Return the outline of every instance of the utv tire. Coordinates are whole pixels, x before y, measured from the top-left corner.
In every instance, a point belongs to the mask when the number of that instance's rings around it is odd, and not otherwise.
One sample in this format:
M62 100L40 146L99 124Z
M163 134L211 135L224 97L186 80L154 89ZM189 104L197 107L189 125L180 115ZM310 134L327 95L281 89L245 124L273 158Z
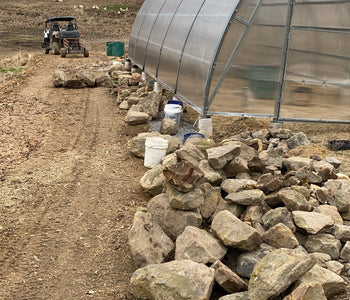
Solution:
M89 53L88 49L84 48L84 53L83 51L84 57L89 57Z
M61 51L61 56L62 58L66 57L67 53L67 48L62 48Z
M43 55L44 54L49 54L50 49L44 48L42 48Z
M60 53L60 51L59 46L57 42L53 42L52 45L52 50L54 55L59 55Z

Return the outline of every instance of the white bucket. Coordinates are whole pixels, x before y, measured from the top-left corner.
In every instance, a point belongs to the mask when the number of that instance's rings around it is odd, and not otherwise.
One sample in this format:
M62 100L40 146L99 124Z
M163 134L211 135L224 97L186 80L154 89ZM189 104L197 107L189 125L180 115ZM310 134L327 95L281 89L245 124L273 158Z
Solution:
M199 133L200 133L204 134L206 138L211 138L212 136L212 130L213 132L212 123L212 119L210 118L202 118L204 119L199 119L198 124Z
M168 146L168 141L165 139L158 137L147 137L145 143L145 149L144 166L148 168L152 168L156 166L161 163L162 158L166 155L166 153Z
M182 108L181 105L175 104L166 104L164 108L165 116L165 118L168 118L174 120L179 126L181 119Z

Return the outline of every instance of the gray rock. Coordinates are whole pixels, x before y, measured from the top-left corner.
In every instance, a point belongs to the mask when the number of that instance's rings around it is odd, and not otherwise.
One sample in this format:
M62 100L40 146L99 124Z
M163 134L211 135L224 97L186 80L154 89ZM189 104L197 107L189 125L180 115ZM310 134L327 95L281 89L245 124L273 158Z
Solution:
M236 142L229 142L221 146L211 148L206 150L208 157L209 164L210 164L212 168L217 169L222 169L227 163L240 154L241 147L240 143Z
M340 257L348 262L350 262L350 243L348 240L344 246L342 250L341 249Z
M177 137L173 137L169 135L163 135L156 131L152 131L154 132L148 132L140 133L129 142L129 148L131 152L132 153L136 156L140 158L144 158L145 152L145 142L147 137L160 137L166 139L168 142L167 154L174 152L180 145L180 141Z
M284 300L296 300L294 299L301 300L327 300L327 298L325 295L322 285L317 283L313 283L306 285L307 284L302 284L297 287L292 293L283 299Z
M331 271L338 275L342 275L341 274L344 269L344 265L337 261L333 260L325 263L326 264L326 268Z
M63 87L67 81L68 79L68 77L64 71L60 70L56 70L53 75L53 85L56 87Z
M251 251L255 250L260 247L261 242L261 238L259 233L252 227L244 223L231 213L227 211L222 211L215 215L212 223L211 228L216 235L226 246L238 249L242 251Z
M281 175L275 175L268 173L266 174L264 174L260 177L259 178L257 182L257 188L261 189L262 190L266 193L269 193L274 192L278 190L282 187L283 187L283 183Z
M324 215L328 216L332 219L335 224L343 224L343 220L336 207L335 206L327 205L321 205L314 209L314 212L320 213Z
M343 242L345 242L350 241L350 227L349 225L335 224L333 228L333 232L332 232L335 237L339 240Z
M221 260L225 255L227 251L226 247L217 239L210 234L206 231L192 226L187 226L182 234L177 237L176 241L176 245L175 260L185 260L189 259L198 263L213 263L218 260Z
M233 203L241 205L250 206L259 205L265 198L263 191L256 189L254 190L246 190L234 193L231 193L226 196L225 199L226 200Z
M140 183L143 189L149 194L154 196L159 194L162 192L165 180L165 178L163 174L163 169L162 165L159 165L149 170L144 174L140 180Z
M262 260L267 254L273 252L274 248L268 245L264 244L262 244L260 249L251 252L240 254L237 258L237 264L236 268L237 274L245 278L250 278L254 268L256 264Z
M305 134L306 133L300 132L296 134L295 134L290 138L287 140L287 144L289 148L289 149L293 149L299 146L307 146L311 145L311 143Z
M255 267L251 276L248 289L250 300L266 300L278 295L283 292L293 283L312 268L315 262L311 258L306 255L298 255L292 250L280 249L272 252L265 256Z
M341 244L341 242L333 236L329 234L319 234L315 235L310 235L305 245L305 247L309 253L317 252L321 253L325 253L331 256L332 259L338 259L340 254Z
M96 85L96 75L95 77L94 73L86 71L82 71L84 72L79 72L76 74L76 78L79 79L80 79L87 85L85 86L91 87L95 87Z
M337 158L333 157L326 157L325 160L326 162L331 164L331 166L332 164L334 168L337 169L340 167L341 163Z
M237 217L239 217L243 211L245 207L237 204L227 202L222 200L217 207L213 215L212 216L212 220L219 212L227 210L228 211Z
M228 177L233 177L240 173L247 173L249 172L248 161L240 157L235 157L224 169L227 176Z
M220 187L214 187L209 183L208 182L201 184L199 187L201 190L203 194L203 202L201 206L200 205L200 210L202 217L207 219L211 217L211 216L215 211L222 200Z
M147 97L143 98L136 104L131 106L130 109L131 110L144 112L148 114L153 118L151 119L155 119L158 117L159 107L161 99L161 95L160 94L155 92L151 92Z
M311 166L311 167L314 171L319 172L320 169L324 168L328 169L332 171L334 170L334 166L326 161L324 160L319 161L313 160Z
M299 245L298 241L290 229L285 225L281 223L279 223L271 228L263 234L262 238L264 242L276 248L288 248L292 249Z
M152 216L158 223L166 234L173 240L182 233L187 226L191 226L200 227L202 222L202 218L200 214L197 210L191 211L186 211L174 209L170 207L166 194L161 194L154 197L149 201L148 206L148 212L152 214Z
M310 169L311 167L312 160L308 158L298 157L289 157L291 158L284 159L282 163L282 166L286 168L287 170L291 171L295 171L304 167L306 167L306 169Z
M186 143L185 145L175 152L180 159L186 161L190 163L197 169L200 162L201 161L205 159L205 157L203 153L194 144L190 143Z
M283 160L283 156L281 155L280 151L273 149L275 151L270 150L266 150L259 153L259 156L258 156L261 162L266 166L273 166L277 168L281 168ZM249 164L249 167L251 167L251 164ZM260 169L260 171L263 171L263 169Z
M158 224L152 218L151 214L141 211L137 211L134 216L133 224L128 236L129 238L129 244L132 256L136 266L139 268L151 264L163 263L168 257L174 248L174 244L170 238L166 235Z
M198 208L203 204L204 200L203 194L201 190L199 188L195 188L189 192L185 193L179 191L170 184L166 182L165 188L166 186L166 193L168 197L170 207L175 208L173 209L188 210L192 210Z
M250 189L255 189L256 187L256 181L252 180L242 179L225 179L221 184L221 188L226 192L230 194L231 193L239 192L240 191Z
M175 135L178 133L179 129L178 125L177 125L176 121L173 120L168 118L164 118L161 122L160 129L160 133L162 134Z
M219 298L219 300L250 300L249 297L249 296L248 292L239 292L241 293L236 293L224 296Z
M143 99L137 96L129 96L129 98L128 96L126 100L128 103L129 107L133 106L131 105L136 105ZM147 115L149 116L148 113ZM139 112L141 112L140 110ZM145 111L144 113L146 113Z
M282 205L282 201L278 196L278 192L274 192L266 195L265 196L265 202L269 207L274 208Z
M322 187L317 189L316 188L315 193L316 199L321 203L326 204L330 203L334 203L334 196L332 192L329 189Z
M335 191L334 194L334 202L330 202L331 205L335 205L337 208L339 212L349 212L350 210L350 189L346 190L344 189L340 189L342 190Z
M333 180L335 179L331 179L324 183L324 187L330 190L334 193L338 191L339 190L348 190L350 187L350 181L343 179Z
M243 214L241 216L241 220L245 222L250 222L251 224L258 223L262 224L262 217L264 214L265 210L263 207L263 205L257 205L253 206L248 206L245 210Z
M119 106L119 109L122 110L129 110L130 108L130 106L126 100L123 101L122 100Z
M327 298L334 295L344 292L346 289L346 282L339 276L333 272L319 266L315 265L312 269L303 275L301 277L297 282L297 286L303 283L307 285L314 284L321 284L324 290L325 294Z
M226 180L226 176L222 170L216 170L212 168L207 160L203 160L198 164L198 168L204 175L205 180L212 184L216 185L221 183L225 178Z
M332 260L331 256L329 254L317 252L313 252L315 253L310 253L310 257L311 257L315 260L316 264L317 264L322 267L326 267L326 263Z
M246 291L248 287L247 283L228 267L218 260L210 267L214 269L215 269L215 281L226 291L230 293L233 293L242 291Z
M292 233L296 231L296 228L294 224L293 217L291 213L287 208L283 207L278 207L267 212L262 216L263 225L268 229L274 226L279 223L282 223L291 229Z
M150 121L151 119L151 118L147 113L134 111L128 111L128 112L125 118L125 122L130 125L136 125L146 123Z
M309 170L306 172L307 178L308 183L313 184L321 184L323 182L323 178L315 172Z
M323 214L313 212L297 211L293 211L292 213L295 224L300 228L304 229L307 233L312 234L317 234L325 231L332 227L334 224L333 220L329 217Z
M132 136L134 137L141 133L145 133L149 132L150 126L150 122L145 123L136 125L131 125L127 124L127 126L123 128L122 132L130 136Z
M135 297L139 299L156 299L179 300L208 300L210 297L214 283L215 270L204 265L188 260L183 261L174 261L162 264L149 265L134 272L130 281L132 290Z
M311 205L304 196L300 193L294 190L289 190L285 189L278 192L278 195L287 208L291 211L311 211L312 207Z

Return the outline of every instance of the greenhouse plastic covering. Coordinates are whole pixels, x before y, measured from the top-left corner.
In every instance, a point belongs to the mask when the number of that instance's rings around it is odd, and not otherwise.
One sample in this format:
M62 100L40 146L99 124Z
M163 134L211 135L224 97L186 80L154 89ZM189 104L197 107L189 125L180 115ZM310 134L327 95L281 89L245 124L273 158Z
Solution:
M203 115L225 115L270 117L277 121L299 120L350 123L350 1L333 0L169 0L145 0L135 20L129 42L128 55L140 68L158 82L170 90L180 99L188 103Z

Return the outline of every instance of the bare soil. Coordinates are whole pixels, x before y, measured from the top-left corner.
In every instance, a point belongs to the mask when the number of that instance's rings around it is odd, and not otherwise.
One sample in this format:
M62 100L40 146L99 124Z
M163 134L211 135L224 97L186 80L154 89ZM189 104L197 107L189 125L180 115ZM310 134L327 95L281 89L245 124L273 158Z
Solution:
M0 69L18 68L19 72L0 73L0 263L0 299L133 299L129 286L129 279L135 269L127 243L127 236L136 208L145 205L150 198L141 191L139 180L147 169L143 165L143 161L131 155L126 146L131 137L125 133L124 112L119 110L108 88L80 89L57 89L52 86L52 73L58 68L66 68L102 70L111 60L105 53L106 41L127 41L136 12L131 11L122 13L92 9L92 5L103 6L115 4L112 0L82 0L77 3L71 1L3 0L0 4ZM45 18L56 15L76 15L80 23L80 28L90 48L90 57L84 59L81 55L62 57L41 54L40 44ZM313 147L302 147L295 150L296 155L309 156L315 152L322 157L334 155L343 161L342 171L350 175L350 151L333 152L327 149L327 141L331 139L349 139L349 125L299 125L285 125L295 131L304 131L314 142ZM219 141L241 131L265 128L269 125L267 120L215 117L214 122L214 139ZM140 7L142 0L122 0L118 3ZM193 123L197 116L189 108L183 117ZM76 12L73 6L83 4L86 11L81 14Z

